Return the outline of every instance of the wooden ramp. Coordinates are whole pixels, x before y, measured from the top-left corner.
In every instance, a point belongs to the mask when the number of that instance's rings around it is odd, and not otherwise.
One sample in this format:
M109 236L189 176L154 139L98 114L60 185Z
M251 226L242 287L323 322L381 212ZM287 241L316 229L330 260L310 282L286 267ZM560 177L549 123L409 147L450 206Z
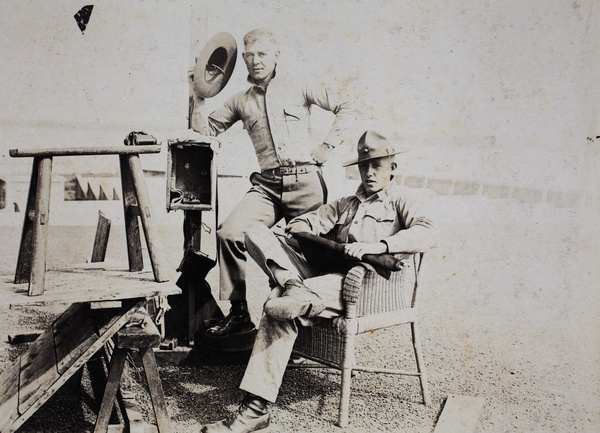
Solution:
M116 333L125 325L139 308L144 305L145 299L123 300L121 308L105 309L92 309L87 302L73 304L33 343L28 351L20 357L0 375L0 433L14 432L32 415Z

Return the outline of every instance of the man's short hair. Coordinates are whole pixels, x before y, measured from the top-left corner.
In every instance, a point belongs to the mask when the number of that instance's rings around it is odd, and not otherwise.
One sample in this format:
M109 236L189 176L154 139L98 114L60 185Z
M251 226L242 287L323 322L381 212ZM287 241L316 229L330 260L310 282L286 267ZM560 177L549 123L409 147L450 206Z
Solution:
M278 43L274 33L269 29L261 28L255 29L247 33L243 38L244 48L260 39L261 40L265 40L269 42L277 51L278 47Z

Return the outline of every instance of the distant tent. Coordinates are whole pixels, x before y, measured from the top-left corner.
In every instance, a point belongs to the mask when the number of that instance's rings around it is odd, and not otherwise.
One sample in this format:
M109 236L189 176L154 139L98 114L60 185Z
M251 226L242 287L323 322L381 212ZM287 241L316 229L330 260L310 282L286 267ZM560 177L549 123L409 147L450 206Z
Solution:
M86 200L98 200L100 195L100 183L96 180L88 180L88 187L86 195Z
M6 206L6 181L0 179L0 209L4 209Z
M88 183L86 179L85 179L80 175L76 175L75 180L75 200L85 200L87 196L88 188Z

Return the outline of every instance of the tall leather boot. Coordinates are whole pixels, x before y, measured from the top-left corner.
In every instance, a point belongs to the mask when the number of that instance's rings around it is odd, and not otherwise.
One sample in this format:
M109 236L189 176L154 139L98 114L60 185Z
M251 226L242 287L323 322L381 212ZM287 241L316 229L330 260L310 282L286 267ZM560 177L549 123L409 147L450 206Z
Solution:
M265 431L269 427L270 421L270 414L267 408L268 402L262 398L248 393L240 404L237 414L233 414L229 419L224 420L211 424L205 425L200 432L207 433L245 433Z

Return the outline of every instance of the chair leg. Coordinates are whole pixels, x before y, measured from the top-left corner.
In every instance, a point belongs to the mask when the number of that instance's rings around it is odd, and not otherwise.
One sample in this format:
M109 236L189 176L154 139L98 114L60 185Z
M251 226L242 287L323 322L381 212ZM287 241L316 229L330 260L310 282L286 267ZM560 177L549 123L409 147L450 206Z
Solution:
M427 376L425 367L421 351L421 344L418 329L417 323L411 323L411 328L413 344L417 366L417 368L420 374L419 379L423 397L424 404L427 406L431 405L431 403L428 386L427 380Z
M348 425L349 415L349 408L351 388L352 371L354 364L354 339L355 335L352 331L347 331L348 333L344 334L343 351L343 361L341 379L341 391L339 412L338 421L338 426L343 428ZM349 324L348 328L353 329Z

